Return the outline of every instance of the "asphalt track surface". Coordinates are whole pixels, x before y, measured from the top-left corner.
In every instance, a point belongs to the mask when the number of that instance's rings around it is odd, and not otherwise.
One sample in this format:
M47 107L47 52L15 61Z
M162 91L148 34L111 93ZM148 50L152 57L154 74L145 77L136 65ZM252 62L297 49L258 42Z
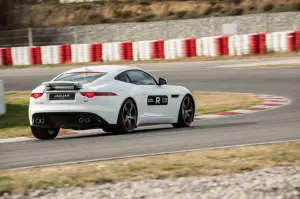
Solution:
M300 67L272 68L247 68L240 64L247 63L263 63L263 60L249 60L245 61L182 63L173 63L154 65L148 64L141 66L151 71L154 75L167 78L169 84L177 84L185 86L191 90L208 91L243 92L277 95L286 97L292 100L290 105L272 110L232 117L212 120L196 121L190 128L182 129L175 129L168 125L157 126L139 130L132 134L118 135L101 133L90 135L82 135L70 138L61 138L50 141L35 140L20 142L0 144L0 169L4 169L60 163L129 156L186 150L227 146L280 141L300 139ZM0 70L0 79L4 80L6 91L17 90L29 90L41 82L48 80L66 68L50 69ZM222 66L226 64L234 64L238 68L215 68L215 66ZM287 63L280 59L272 59L277 63Z

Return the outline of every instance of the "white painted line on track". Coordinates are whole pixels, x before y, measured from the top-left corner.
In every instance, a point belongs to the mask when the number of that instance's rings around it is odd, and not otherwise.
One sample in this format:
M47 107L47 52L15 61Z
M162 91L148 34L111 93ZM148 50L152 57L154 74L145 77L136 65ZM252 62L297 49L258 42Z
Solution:
M253 110L240 109L236 110L233 110L229 112L244 114L248 114L258 112L258 111Z
M243 147L261 145L272 144L276 144L288 142L293 142L300 141L300 139L294 139L290 140L275 141L263 142L257 142L245 144L239 144L227 145L215 147L193 148L195 149L184 150L172 151L168 152L152 153L141 154L139 155L119 156L108 158L102 158L89 160L79 161L73 161L61 163L51 164L47 164L34 166L22 167L10 169L4 169L0 171L9 171L27 169L38 168L55 166L59 166L75 164L89 163L103 161L117 160L124 159L132 158L145 157L152 156L165 155L179 153L194 152L199 151L210 150L219 149L223 149L237 147Z

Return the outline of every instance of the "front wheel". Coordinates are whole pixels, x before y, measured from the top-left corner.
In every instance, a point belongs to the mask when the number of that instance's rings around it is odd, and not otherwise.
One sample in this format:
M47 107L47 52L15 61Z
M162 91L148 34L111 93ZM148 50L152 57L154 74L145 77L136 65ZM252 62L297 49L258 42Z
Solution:
M188 127L192 123L194 119L195 107L194 102L191 96L187 95L183 98L179 111L178 119L177 123L172 123L173 127L177 128Z
M33 134L35 138L42 140L51 140L55 138L58 134L60 129L58 128L45 128L35 127L31 127L32 134Z

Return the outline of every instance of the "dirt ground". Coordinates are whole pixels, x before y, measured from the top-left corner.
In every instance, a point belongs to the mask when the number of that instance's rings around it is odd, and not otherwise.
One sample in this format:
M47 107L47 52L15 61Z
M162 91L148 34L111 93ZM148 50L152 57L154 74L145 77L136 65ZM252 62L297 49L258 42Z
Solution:
M257 1L249 0L208 0L186 1L160 1L140 0L110 1L91 3L57 4L55 0L49 0L45 3L32 5L22 5L16 6L8 12L9 27L14 29L18 28L37 27L56 27L105 23L130 22L138 22L193 18L213 16L229 16L249 14L265 12L275 12L300 11L300 0L276 0L278 1L266 0Z

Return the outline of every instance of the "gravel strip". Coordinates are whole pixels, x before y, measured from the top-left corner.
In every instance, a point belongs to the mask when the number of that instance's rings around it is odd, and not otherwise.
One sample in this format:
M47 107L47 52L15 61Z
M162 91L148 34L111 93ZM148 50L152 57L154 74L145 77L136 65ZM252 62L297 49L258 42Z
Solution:
M104 184L89 188L64 188L56 190L50 190L44 191L38 190L30 192L25 196L10 196L8 195L0 197L0 199L16 198L23 199L32 198L47 199L54 198L64 199L85 198L92 199L97 198L106 199L110 198L131 199L164 199L168 198L177 199L186 199L195 198L200 199L204 198L215 199L225 198L236 199L295 199L300 199L300 166L293 166L291 167L283 167L271 168L239 174L226 175L210 177L202 177L180 178L173 180L168 179L158 180L148 180L133 182L125 182L114 184Z

